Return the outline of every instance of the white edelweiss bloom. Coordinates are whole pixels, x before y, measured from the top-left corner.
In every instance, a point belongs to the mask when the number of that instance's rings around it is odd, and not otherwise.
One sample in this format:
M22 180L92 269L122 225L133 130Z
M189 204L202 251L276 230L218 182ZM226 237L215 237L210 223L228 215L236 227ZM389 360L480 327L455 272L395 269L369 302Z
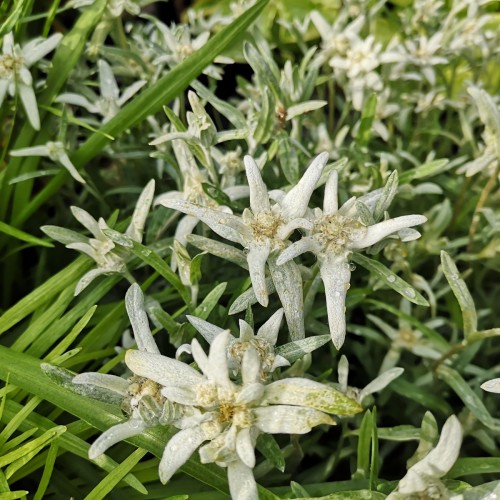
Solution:
M182 62L205 45L210 37L210 32L206 31L202 32L193 39L191 35L191 31L189 25L177 25L173 24L169 27L155 19L153 22L160 32L163 39L158 43L163 45L160 55L153 61L155 65L165 62L172 67ZM222 78L222 69L210 63L202 72L206 75L219 80ZM232 64L233 60L224 56L218 56L214 59L214 63L225 64Z
M103 123L107 122L116 115L124 104L132 97L147 83L146 80L138 80L124 90L120 96L120 90L109 64L103 60L98 60L100 96L94 94L91 100L82 95L74 93L65 93L61 94L56 98L56 102L64 103L83 107L90 113L103 116Z
M368 225L360 221L360 217L356 209L356 199L352 198L339 208L338 203L338 172L333 170L326 182L323 209L315 209L312 227L306 236L291 245L282 252L277 260L277 265L282 265L294 258L306 252L313 252L318 258L321 277L324 284L326 297L329 327L333 342L336 348L340 349L344 342L346 333L345 304L346 293L350 285L351 270L349 260L351 253L371 246L398 231L424 223L428 219L421 215L413 215L403 216Z
M496 379L491 379L483 383L480 387L484 390L488 392L495 393L500 393L500 378L494 378Z
M254 292L259 303L265 307L268 303L268 292L266 284L266 261L268 264L270 273L284 309L292 340L304 338L304 330L302 306L303 302L300 271L297 265L292 262L282 267L276 265L277 253L286 247L288 238L295 229L312 229L312 223L304 218L311 195L328 160L328 153L322 153L314 159L301 179L288 193L275 192L272 200L256 163L250 156L245 156L244 160L250 193L250 207L244 210L242 216L233 215L186 201L162 200L160 203L169 208L175 209L201 220L220 236L243 246L248 251L247 258L248 266Z
M25 110L28 119L32 127L36 130L40 130L40 119L33 84L32 76L28 68L41 59L50 52L57 46L63 35L58 33L53 35L46 39L37 38L29 42L21 48L19 45L14 43L14 38L12 32L4 34L2 52L0 55L0 108L7 93L13 96L17 93Z
M48 225L40 227L44 233L63 244L68 248L77 250L87 255L96 262L97 268L91 270L80 279L75 288L75 296L82 291L97 277L103 274L110 274L114 273L127 274L127 268L126 263L130 256L125 248L116 248L111 238L103 232L110 229L103 218L96 219L83 209L73 206L71 210L74 217L94 236L89 238L69 229ZM152 179L146 186L139 197L129 225L124 234L131 239L138 242L142 241L144 227L152 202L154 194L155 183Z
M43 145L17 149L10 152L10 155L15 157L34 156L40 156L47 157L51 160L63 166L70 174L77 181L85 184L86 182L80 174L69 158L68 153L63 143L59 141L55 142L50 141Z
M404 478L400 480L395 491L390 494L386 499L393 500L400 500L412 498L412 495L419 495L419 498L451 498L452 494L447 489L440 479L452 468L458 457L462 441L463 433L461 425L457 417L453 415L448 418L443 427L438 444L423 459L411 466Z
M161 387L158 383L140 376L134 375L127 380L118 376L90 372L77 375L73 379L73 383L94 386L114 392L122 396L121 408L129 418L125 422L115 425L103 433L92 445L89 450L89 459L95 459L116 443L139 434L148 428L158 425L172 424L188 415L182 406L167 400L160 392ZM134 284L128 289L125 299L125 304L139 351L147 353L160 354L152 335L144 307L144 297L138 284Z
M228 368L236 375L240 370L243 357L247 349L251 347L255 349L260 359L261 366L260 377L263 382L277 367L289 366L290 362L285 358L275 352L275 347L281 322L283 315L283 309L279 309L260 327L256 334L250 325L244 320L239 321L240 332L239 339L230 334L227 354L228 358ZM194 316L187 315L187 319L205 339L211 345L215 338L225 330L210 323ZM182 346L178 349L178 353L190 350L186 346Z
M241 499L244 491L245 498L258 499L256 484L252 472L256 462L254 448L259 433L277 433L300 434L309 432L312 427L322 424L334 424L333 420L326 412L344 414L353 414L360 410L356 403L328 386L305 379L290 379L273 383L266 386L260 383L261 362L256 349L250 346L244 352L241 364L241 385L230 380L227 354L230 332L224 331L215 336L207 356L197 341L193 340L191 346L192 354L203 375L184 363L152 353L129 351L126 357L127 365L138 375L154 381L163 386L161 393L170 401L193 408L193 418L186 418L173 423L181 429L167 444L159 468L161 482L167 482L200 446L199 454L202 463L215 463L227 467L232 497Z

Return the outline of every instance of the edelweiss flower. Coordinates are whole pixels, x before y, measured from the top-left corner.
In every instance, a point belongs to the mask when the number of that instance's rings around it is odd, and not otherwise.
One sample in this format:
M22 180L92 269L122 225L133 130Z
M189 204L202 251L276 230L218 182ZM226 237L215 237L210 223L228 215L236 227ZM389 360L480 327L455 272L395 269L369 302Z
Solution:
M248 250L247 260L253 288L258 301L265 307L268 303L268 292L265 281L266 262L268 263L271 276L282 303L290 330L292 340L303 338L304 334L301 281L300 271L293 261L281 268L276 265L277 252L286 248L288 236L296 229L301 228L312 229L312 224L304 218L309 200L328 158L328 153L322 153L315 158L299 182L286 194L279 192L274 192L273 203L261 176L260 171L255 162L250 156L245 156L244 160L250 192L250 209L245 209L241 217L186 201L162 200L160 204L198 218L208 225L211 229L222 237L240 244Z
M96 262L97 268L91 270L80 279L75 288L75 296L82 292L98 275L116 273L127 274L126 262L130 256L126 250L115 248L115 243L102 231L110 229L102 217L96 220L86 211L77 207L70 207L74 217L92 234L93 238L87 237L68 229L55 226L46 225L41 227L42 231L54 239L64 244L68 248L77 250L87 255ZM152 201L154 193L155 181L151 180L143 190L138 200L130 223L124 234L135 241L141 242L145 223Z
M283 315L283 309L278 309L259 329L255 335L251 326L244 320L239 320L240 334L238 339L231 335L228 347L228 366L230 370L237 373L239 372L244 354L248 348L254 348L259 356L262 369L260 376L263 381L277 368L290 365L289 361L285 358L275 353L275 346L278 336L280 325ZM211 345L216 337L225 330L197 317L188 315L187 319L205 339ZM177 352L190 351L189 346L181 346Z
M306 252L312 252L318 257L320 272L325 288L329 326L333 342L336 348L340 349L344 342L346 333L345 306L346 293L350 285L351 270L349 260L352 251L364 249L380 241L386 237L400 230L424 223L427 219L421 215L414 215L404 216L369 225L360 221L361 216L356 211L356 199L352 198L339 208L338 203L338 173L334 170L330 175L326 183L323 209L315 209L315 214L309 234L283 251L277 260L278 265L286 264L292 259Z
M232 498L258 499L258 494L252 470L255 465L255 443L259 433L272 433L302 434L309 432L312 427L322 424L333 425L334 421L326 412L342 415L351 415L360 411L361 407L355 402L332 388L307 379L293 378L274 382L266 386L260 383L261 361L256 349L251 346L244 351L241 364L241 385L230 380L228 370L227 351L230 335L228 331L222 331L213 340L208 357L197 341L193 340L191 346L193 357L203 374L180 362L166 358L158 354L136 351L128 351L126 358L127 365L138 375L154 381L163 386L161 393L170 401L192 408L192 417L173 423L182 429L168 442L160 464L160 480L166 483L198 447L202 464L214 462L227 468Z
M12 96L17 92L24 108L28 119L34 130L40 130L40 119L33 86L32 76L28 68L41 59L55 48L61 39L63 34L55 34L45 40L38 38L32 40L22 47L14 43L13 33L11 32L3 36L3 49L0 58L0 108L7 92Z
M76 168L71 161L65 148L63 143L59 141L55 142L50 141L43 145L17 149L10 152L10 155L15 157L34 156L39 156L48 157L53 161L63 166L75 180L84 184L86 183Z
M130 417L126 422L113 426L102 434L93 444L89 450L89 458L94 459L104 453L109 448L118 442L139 434L149 427L174 423L185 415L184 408L180 405L168 401L160 392L161 386L157 383L140 376L134 375L127 380L117 376L99 373L88 372L73 377L73 383L94 386L109 390L122 396L122 409ZM144 297L138 284L133 284L126 293L125 303L139 351L147 353L159 354L159 350L149 329L147 316L144 309Z
M407 473L404 478L400 480L395 491L390 494L387 498L389 500L405 500L411 498L437 498L444 499L452 496L440 479L449 471L456 461L459 454L462 441L462 428L459 421L456 416L453 415L448 418L443 427L438 444L425 457L408 469Z
M98 60L100 97L92 92L90 94L90 100L85 96L74 93L63 93L57 97L56 102L65 103L84 107L89 112L93 114L102 115L104 124L117 114L121 107L146 84L146 80L140 80L135 82L124 90L121 96L119 88L111 68L107 62L103 60Z

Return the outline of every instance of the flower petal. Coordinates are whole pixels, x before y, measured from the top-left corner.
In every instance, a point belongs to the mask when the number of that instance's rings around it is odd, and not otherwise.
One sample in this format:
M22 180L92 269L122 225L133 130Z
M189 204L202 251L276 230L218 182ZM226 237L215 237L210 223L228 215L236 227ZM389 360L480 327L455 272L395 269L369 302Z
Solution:
M307 208L311 196L321 175L323 169L329 158L329 153L323 152L314 159L298 183L288 192L281 202L282 214L289 220L303 216Z
M227 346L230 336L229 330L225 330L216 337L211 345L208 358L209 362L209 371L208 378L223 388L233 388L233 383L229 380L227 360Z
M200 383L204 380L203 376L193 368L186 364L176 360L158 354L133 350L128 350L125 357L125 361L127 365L134 374L148 378L164 386L175 386L184 387Z
M279 330L283 316L283 308L280 308L261 326L257 332L257 337L267 341L271 345L275 346L278 336Z
M159 474L161 482L165 484L174 474L190 457L194 452L206 439L205 434L200 427L195 427L186 429L180 431L170 439L165 448L159 467Z
M256 483L253 474L252 469L239 460L228 463L228 478L231 497L232 498L240 500L258 500L259 498Z
M255 466L255 456L254 445L252 442L250 431L250 428L245 428L238 431L236 438L236 450L239 457L246 466L252 468Z
M275 406L259 407L252 410L256 418L255 426L262 431L268 433L304 434L309 432L315 426L322 424L334 425L335 421L327 414L311 408L285 405Z
M58 156L58 160L63 167L67 170L74 179L83 184L87 183L80 174L76 168L71 161L68 155L64 150Z
M154 195L155 183L154 179L151 179L140 194L133 213L130 224L126 230L125 234L129 236L134 240L138 242L142 242L143 233L146 220L150 210Z
M130 383L123 378L113 375L105 374L94 372L86 372L88 373L77 374L72 380L73 383L78 384L93 385L101 388L108 389L112 391L125 396L129 387Z
M270 206L269 197L265 183L263 181L259 168L254 160L251 156L247 155L244 158L244 162L248 183L250 190L250 207L254 215L261 212L270 210Z
M19 83L18 88L19 92L19 96L25 110L27 118L32 126L36 131L40 130L40 119L35 94L33 89L31 85L27 85L23 83Z
M134 334L137 345L140 351L159 354L160 352L152 335L144 305L144 296L140 287L136 282L126 291L125 302L126 308Z
M147 426L142 420L136 419L131 419L126 422L113 426L102 434L91 446L88 453L91 460L93 460L105 452L109 448L118 442L139 434L145 430Z
M334 169L330 174L326 183L325 188L324 196L323 211L325 215L335 214L338 210L338 172Z
M224 331L224 329L210 323L202 319L195 316L186 315L186 317L190 323L203 337L210 345L217 335Z
M361 249L366 248L380 241L389 235L400 230L424 223L428 220L424 215L408 215L406 216L402 216L387 220L381 222L368 227L364 237L351 243L349 248L356 249Z
M268 294L265 281L265 270L266 262L270 253L271 243L269 239L267 239L261 243L250 243L247 259L251 281L255 295L258 301L262 306L267 307L268 303Z
M86 287L90 285L92 281L101 275L109 273L109 269L97 268L98 269L93 269L84 274L80 279L77 284L75 288L74 295L76 296L80 294ZM66 246L69 248L69 245Z
M307 252L311 252L317 255L321 250L321 246L315 238L309 236L305 236L300 240L292 244L285 249L279 256L277 260L277 265L282 265L300 255Z
M181 200L161 200L159 203L168 208L178 210L184 213L198 218L206 224L215 232L224 238L246 246L246 239L250 237L250 231L243 222L240 217L213 209L205 207Z
M320 266L320 273L325 289L329 328L333 343L337 350L341 348L344 342L346 333L345 303L347 290L350 285L350 280L351 272L348 263L340 256L331 254L326 256Z

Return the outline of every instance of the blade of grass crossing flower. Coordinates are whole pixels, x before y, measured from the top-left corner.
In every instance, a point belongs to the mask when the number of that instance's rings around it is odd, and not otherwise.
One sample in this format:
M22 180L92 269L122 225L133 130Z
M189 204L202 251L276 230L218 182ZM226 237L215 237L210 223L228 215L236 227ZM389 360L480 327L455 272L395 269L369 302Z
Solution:
M99 500L103 498L112 491L115 486L129 473L146 454L147 450L139 448L130 455L101 481L85 498L85 500Z
M441 260L443 272L459 304L462 314L464 333L464 337L466 341L470 339L471 335L477 332L477 315L474 301L465 282L460 276L460 274L455 264L447 252L441 250Z
M0 27L0 39L6 34L12 31L16 25L21 16L23 12L24 7L29 3L25 0L20 0L16 2L10 13Z

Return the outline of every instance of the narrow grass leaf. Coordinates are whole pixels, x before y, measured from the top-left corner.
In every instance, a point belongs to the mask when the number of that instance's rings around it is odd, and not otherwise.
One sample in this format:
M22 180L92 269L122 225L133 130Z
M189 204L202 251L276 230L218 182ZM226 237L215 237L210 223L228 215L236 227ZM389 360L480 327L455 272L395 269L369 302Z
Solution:
M130 455L101 481L85 498L85 500L99 500L105 498L106 495L111 492L116 485L133 469L142 458L146 455L147 450L137 449Z
M227 283L220 283L207 295L199 306L194 310L194 315L201 319L206 320L216 305L217 305L227 286Z
M49 485L50 479L51 478L58 452L58 443L52 442L49 449L45 463L44 469L37 489L33 498L33 500L42 500Z
M406 299L418 305L429 306L428 301L412 286L393 272L383 264L362 254L355 252L352 255L352 260L357 264L362 266L374 274L388 286L393 289Z
M0 232L17 239L34 245L46 247L55 247L52 243L31 235L27 233L5 223L0 221Z
M446 476L453 479L466 476L480 474L500 474L500 458L496 457L468 457L464 458L459 458ZM485 499L490 497L481 497Z

